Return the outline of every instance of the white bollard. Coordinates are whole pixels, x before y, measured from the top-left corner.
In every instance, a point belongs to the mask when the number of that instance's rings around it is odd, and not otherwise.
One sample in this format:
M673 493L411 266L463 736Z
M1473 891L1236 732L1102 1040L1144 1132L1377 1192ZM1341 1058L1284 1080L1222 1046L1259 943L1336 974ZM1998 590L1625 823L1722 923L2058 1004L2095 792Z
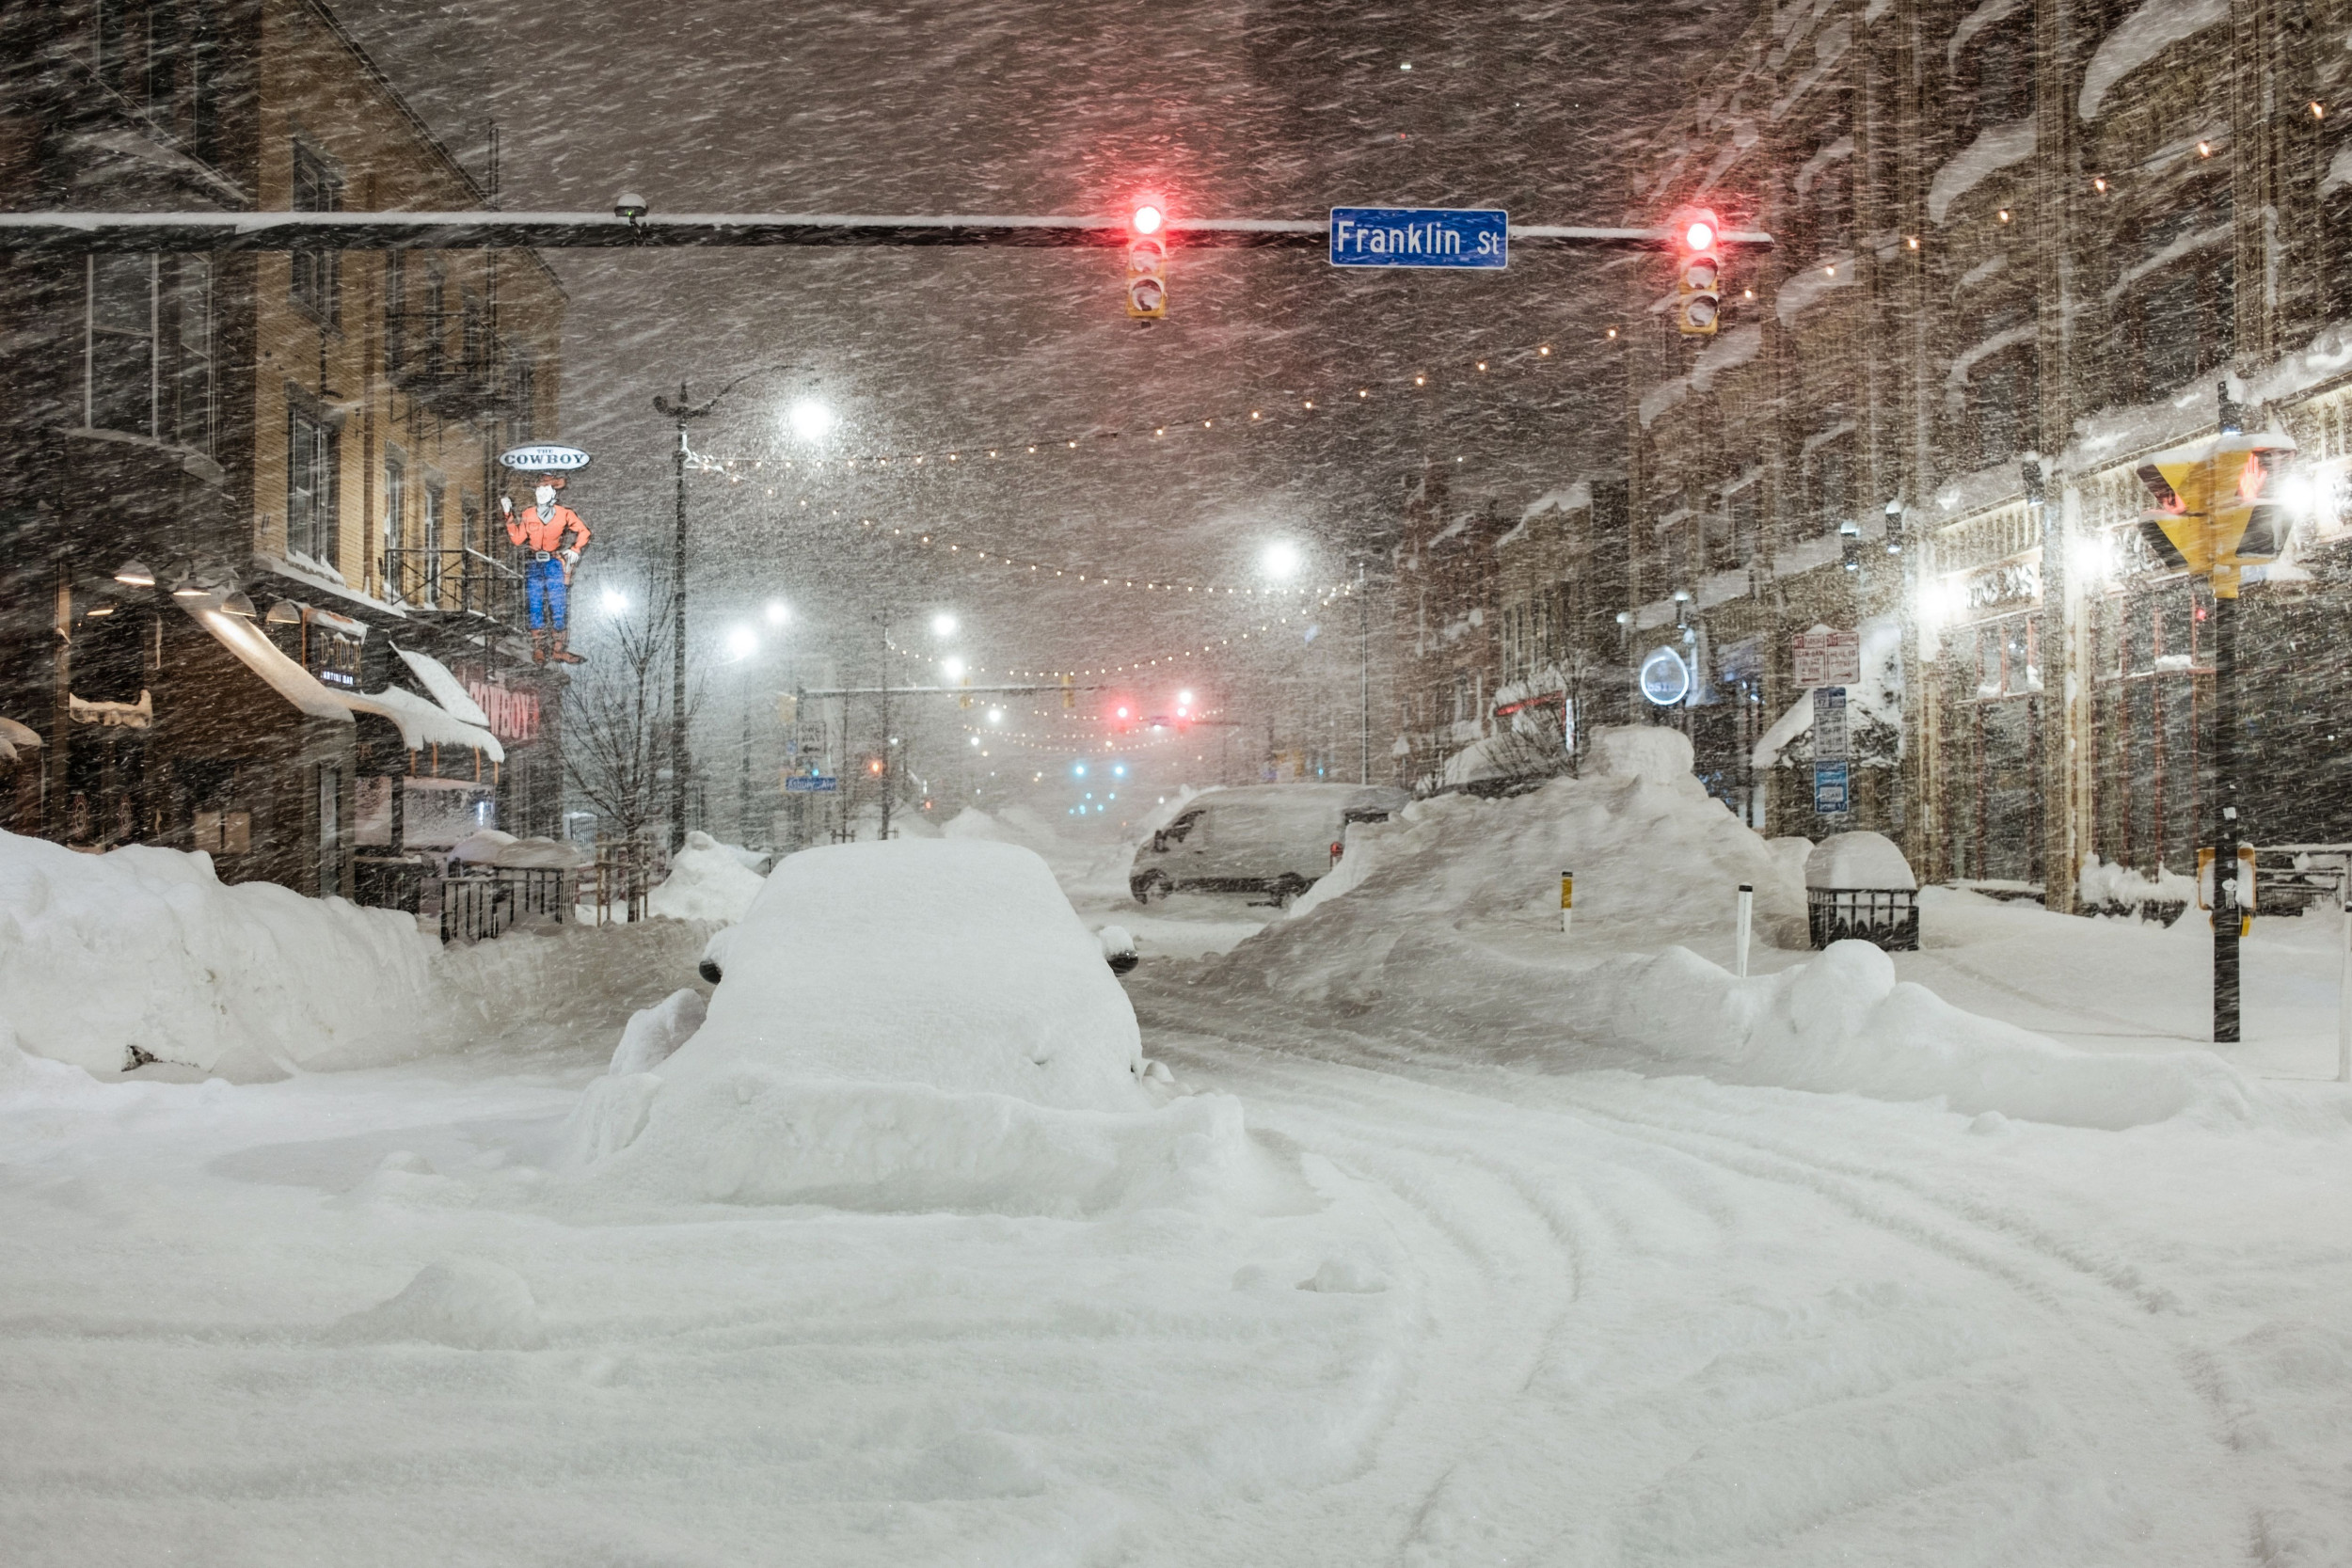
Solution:
M1738 888L1738 909L1736 948L1736 975L1740 978L1748 978L1752 926L1754 893L1752 885L1742 884Z
M2352 895L2348 895L2344 906L2338 1032L2338 1083L2352 1083Z
M1570 931L1572 913L1573 872L1564 871L1561 875L1560 907L1561 912L1560 929L1564 935Z

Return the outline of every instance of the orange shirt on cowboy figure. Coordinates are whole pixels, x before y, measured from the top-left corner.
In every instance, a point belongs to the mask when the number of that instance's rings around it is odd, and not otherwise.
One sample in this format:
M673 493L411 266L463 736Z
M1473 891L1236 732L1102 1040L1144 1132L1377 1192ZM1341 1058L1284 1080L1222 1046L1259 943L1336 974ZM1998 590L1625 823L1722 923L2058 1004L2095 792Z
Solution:
M565 481L559 475L540 475L532 506L517 514L510 497L500 498L510 543L532 553L525 564L526 597L534 662L581 663L585 659L568 650L568 596L574 572L591 539L591 531L576 512L556 502L555 496ZM566 534L574 537L567 546Z

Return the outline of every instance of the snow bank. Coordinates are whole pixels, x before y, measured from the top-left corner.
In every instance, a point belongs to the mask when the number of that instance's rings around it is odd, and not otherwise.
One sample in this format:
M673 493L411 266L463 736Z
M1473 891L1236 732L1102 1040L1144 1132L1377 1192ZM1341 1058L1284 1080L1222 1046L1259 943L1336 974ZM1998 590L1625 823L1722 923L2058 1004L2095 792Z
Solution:
M1842 941L1807 965L1744 981L1684 949L1612 961L1584 975L1580 1001L1564 1022L1581 1038L1728 1082L1856 1094L1891 1101L1941 1101L1956 1111L2103 1129L2137 1126L2196 1112L2227 1121L2251 1118L2253 1089L2236 1071L2208 1051L2137 1056L2074 1052L2025 1030L1963 1011L1919 985L1898 982L1890 957L1867 943Z
M1560 873L1575 874L1578 926L1635 945L1655 946L1723 925L1731 918L1738 884L1755 886L1760 932L1801 933L1805 902L1802 882L1765 840L1740 823L1692 777L1691 742L1677 730L1629 725L1597 732L1585 777L1555 780L1526 795L1496 802L1449 795L1414 803L1390 822L1351 827L1339 865L1299 899L1291 915L1227 956L1228 974L1253 974L1279 990L1301 995L1370 997L1395 993L1397 976L1380 973L1443 931L1464 930L1505 936L1557 930ZM1434 978L1441 997L1454 998L1460 981Z
M343 1318L326 1336L331 1343L361 1343L418 1341L475 1350L532 1350L547 1343L535 1299L527 1283L511 1269L486 1260L427 1264L400 1293L378 1306Z
M679 989L659 1005L633 1013L607 1070L614 1077L648 1072L662 1064L700 1029L707 1017L707 1005L699 991Z
M703 832L689 832L686 842L674 860L670 876L648 894L647 908L652 914L675 919L729 922L740 919L764 884L760 875L744 864L739 852L723 845Z
M394 1045L416 1031L416 1012L433 994L432 965L440 949L407 914L359 908L339 898L313 900L274 884L222 885L207 855L136 846L96 856L0 832L0 1022L30 1052L102 1073L119 1072L141 1056L233 1075L273 1075L326 1052Z

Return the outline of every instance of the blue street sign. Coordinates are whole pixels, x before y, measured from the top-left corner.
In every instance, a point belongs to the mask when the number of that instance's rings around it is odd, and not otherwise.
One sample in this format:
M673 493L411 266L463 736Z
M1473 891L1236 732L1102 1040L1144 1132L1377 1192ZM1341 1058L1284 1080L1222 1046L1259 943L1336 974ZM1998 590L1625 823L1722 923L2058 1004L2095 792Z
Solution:
M1500 269L1508 265L1508 219L1505 211L1355 207L1332 208L1328 234L1329 261L1335 266Z
M1817 761L1814 766L1815 813L1820 816L1842 816L1850 810L1848 763L1844 761Z
M808 775L788 775L785 781L786 793L837 793L840 780L834 776Z

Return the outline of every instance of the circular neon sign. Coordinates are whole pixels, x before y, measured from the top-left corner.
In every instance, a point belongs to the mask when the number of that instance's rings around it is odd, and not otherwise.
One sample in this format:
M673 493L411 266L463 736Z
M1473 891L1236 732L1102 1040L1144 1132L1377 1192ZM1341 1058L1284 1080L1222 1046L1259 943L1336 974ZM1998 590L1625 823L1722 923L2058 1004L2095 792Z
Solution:
M1677 705L1688 697L1692 684L1690 667L1678 652L1669 647L1661 646L1646 656L1640 667L1638 680L1643 696L1654 705L1670 706Z

